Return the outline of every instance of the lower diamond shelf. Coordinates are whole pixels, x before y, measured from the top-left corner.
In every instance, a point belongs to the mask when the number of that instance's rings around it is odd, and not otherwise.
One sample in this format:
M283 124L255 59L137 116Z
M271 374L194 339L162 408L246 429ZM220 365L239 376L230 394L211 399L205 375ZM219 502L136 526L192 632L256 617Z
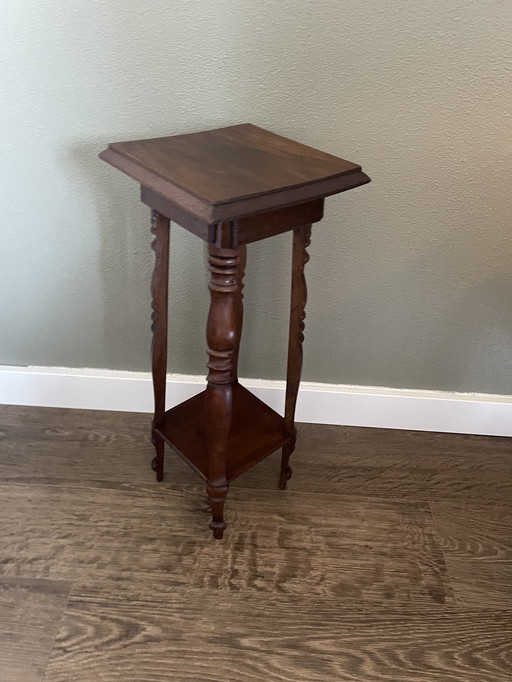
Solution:
M288 439L284 426L284 419L240 384L234 384L233 389L233 414L226 455L228 481L233 479L283 445ZM208 460L206 432L205 396L206 390L166 412L164 425L156 430L175 451L184 459L206 480L208 473Z

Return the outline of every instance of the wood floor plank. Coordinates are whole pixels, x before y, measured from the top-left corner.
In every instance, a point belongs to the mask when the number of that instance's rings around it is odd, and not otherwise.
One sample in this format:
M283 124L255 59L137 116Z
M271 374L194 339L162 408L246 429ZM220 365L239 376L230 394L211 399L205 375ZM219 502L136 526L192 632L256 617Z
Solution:
M43 682L141 682L162 682L173 679L177 682L217 682L231 680L238 682L325 682L335 680L365 682L509 682L512 672L512 614L480 611L396 613L374 608L370 611L343 608L338 601L293 595L264 598L260 595L202 590L178 590L162 599L147 602L109 596L108 585L103 585L103 597L75 593L69 601Z
M88 481L149 482L155 479L149 465L155 450L149 441L150 416L145 414L7 406L0 406L0 481L26 481L63 480L67 483Z
M208 531L208 510L202 488L160 488L151 494L144 488L98 488L5 484L0 487L0 518L10 518L2 529L4 540L0 549L0 574L55 578L78 581L124 578L140 581L141 574L176 584L228 590L262 590L274 593L314 593L351 601L385 601L391 604L412 603L436 605L454 600L428 504L379 500L245 490L231 491L227 530L224 542L211 541Z
M355 459L365 466L381 466L384 458L392 458L395 463L408 464L412 453L419 454L417 466L421 468L450 464L452 462L473 463L480 460L483 454L488 462L501 467L510 456L510 438L448 433L416 431L407 431L398 429L368 428L345 426L310 424L300 424L301 439L304 446L323 455L335 454L343 460Z
M459 503L435 503L431 505L447 563L451 582L458 600L465 606L502 609L512 609L512 500L509 502L495 501L484 504L476 502L463 504Z
M467 500L472 499L508 501L512 499L512 457L510 453L510 439L452 434L439 434L379 429L360 429L353 427L335 427L311 425L300 425L297 449L292 457L293 476L289 484L290 490L343 495L354 494L395 499L438 500ZM273 456L248 472L234 483L239 487L271 487L278 464L278 458Z
M512 560L512 497L509 501L490 501L484 504L476 500L465 503L455 502L432 502L431 507L442 544L443 551L452 558L463 559L477 559L481 562L488 561L498 561Z
M403 499L434 500L480 498L506 501L512 499L512 458L510 454L510 439L466 435L300 424L298 446L292 460L294 475L289 484L291 490L342 495L347 494ZM155 477L148 467L154 452L148 439L150 416L145 414L0 406L0 480L48 481L63 480L68 484L86 481L113 481L151 484ZM233 486L276 490L279 468L279 453L276 453L235 481ZM168 452L165 482L188 485L196 481L196 474L174 454Z
M512 610L512 561L490 561L484 562L477 560L464 560L448 557L446 561L450 582L458 601L462 607L477 608L489 608L497 610L504 609Z
M180 459L168 455L165 483L157 485L149 465L154 451L147 438L150 416L86 411L0 407L0 624L11 624L0 644L0 680L10 682L38 680L71 583L72 590L43 682L162 682L170 679L187 682L331 681L386 682L500 682L512 679L512 475L510 439L300 424L298 449L293 458L294 475L286 492L278 491L279 452L236 481L229 493L227 509L228 530L222 543L211 539L204 486Z
M0 578L0 680L7 682L41 682L54 641L58 625L70 591L70 584L62 582L35 580Z

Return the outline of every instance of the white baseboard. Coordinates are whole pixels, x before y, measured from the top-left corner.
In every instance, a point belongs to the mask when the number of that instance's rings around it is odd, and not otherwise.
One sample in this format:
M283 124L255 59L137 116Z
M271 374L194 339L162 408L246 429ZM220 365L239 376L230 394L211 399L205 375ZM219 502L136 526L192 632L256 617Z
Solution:
M302 382L298 400L296 419L301 422L503 436L512 436L512 396L504 395L453 393L449 392L340 385ZM147 373L92 369L0 366L0 403L23 405L121 411L151 412L153 408L151 375ZM168 408L203 390L205 383L204 377L188 375L168 375ZM281 414L283 409L285 382L255 379L241 379L241 383Z

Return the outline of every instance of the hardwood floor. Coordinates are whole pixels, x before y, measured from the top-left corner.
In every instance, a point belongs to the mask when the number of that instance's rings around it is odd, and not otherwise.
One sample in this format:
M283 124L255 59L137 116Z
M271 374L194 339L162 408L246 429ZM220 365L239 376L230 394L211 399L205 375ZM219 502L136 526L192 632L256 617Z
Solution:
M309 425L300 426L293 477L286 492L278 491L279 457L273 455L233 483L227 507L228 528L223 542L210 539L209 516L202 482L182 461L168 453L165 482L157 485L149 465L154 450L148 440L149 415L2 406L0 414L0 679L4 682L260 682L318 682L344 680L363 682L509 682L512 678L512 447L510 439Z
M67 601L70 589L70 585L64 581L43 580L19 578L2 578L0 584L0 679L10 682L41 680L43 676L50 651L53 645L59 622Z

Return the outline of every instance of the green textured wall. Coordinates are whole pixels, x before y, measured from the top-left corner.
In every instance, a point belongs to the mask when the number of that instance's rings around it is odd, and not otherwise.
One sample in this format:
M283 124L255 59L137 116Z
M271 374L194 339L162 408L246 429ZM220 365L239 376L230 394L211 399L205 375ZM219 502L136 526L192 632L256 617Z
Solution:
M1 297L0 364L149 369L149 281L152 259L147 211L138 201L138 186L95 157L108 141L174 134L248 121L362 164L373 184L328 200L325 220L314 229L308 275L310 286L304 378L313 381L510 393L512 385L512 101L510 47L512 8L511 0L433 0L423 3L399 1L277 0L114 0L3 0L2 6L0 146L1 150ZM288 293L289 235L249 247L242 375L275 379L284 376ZM172 233L171 370L202 374L205 361L203 338L207 303L204 246L178 227Z

